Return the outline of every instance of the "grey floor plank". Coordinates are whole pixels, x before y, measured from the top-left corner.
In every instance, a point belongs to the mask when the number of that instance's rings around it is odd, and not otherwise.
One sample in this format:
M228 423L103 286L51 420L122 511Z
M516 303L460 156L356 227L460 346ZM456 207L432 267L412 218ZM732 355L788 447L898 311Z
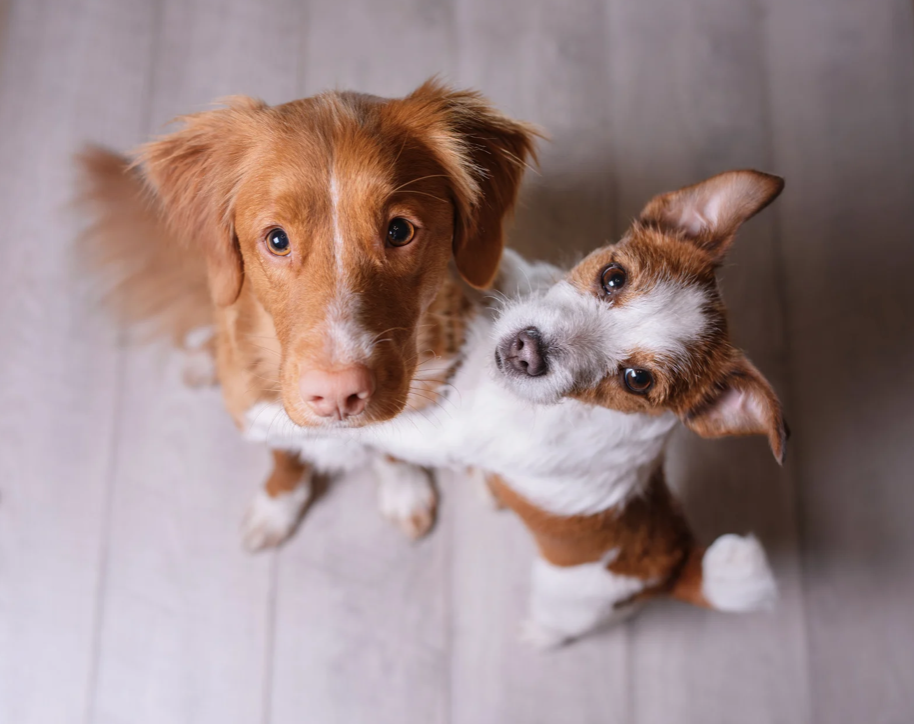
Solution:
M123 384L110 537L95 713L97 722L252 722L265 720L273 610L274 562L272 556L252 557L241 550L238 525L248 499L266 473L267 454L242 442L222 406L218 391L189 391L181 384L180 359L136 347L128 355ZM296 2L249 3L166 0L146 31L156 37L157 49L144 132L130 140L133 146L176 114L203 109L221 95L245 93L280 102L294 96L300 42L295 22Z
M561 5L548 2L499 3L463 2L458 8L459 81L482 89L506 112L544 126L554 140L542 146L542 174L529 173L510 243L522 251L558 261L573 261L576 255L601 243L612 235L613 203L607 125L610 99L597 89L607 86L606 43L603 6L600 1ZM461 479L449 487L456 515L453 548L453 644L452 702L453 722L461 724L551 722L627 722L628 650L624 629L613 630L558 652L542 654L529 650L518 640L519 626L526 613L529 574L534 554L530 536L509 512L499 514L487 509L474 489Z
M300 533L280 556L271 715L275 724L310 721L324 724L446 722L449 690L448 613L450 530L445 517L429 539L412 546L376 512L374 480L366 473L334 484L326 497L306 516ZM453 65L449 5L413 0L400 0L382 5L368 0L310 4L305 22L301 96L331 88L350 89L387 96L405 95L431 75Z
M914 287L910 284L914 230L911 202L914 192L914 19L910 2L771 2L767 30L776 160L788 178L789 194L779 210L789 305L790 381L795 394L796 468L800 474L805 576L814 722L910 722L914 708L914 578L914 536L909 522L914 496L910 481L914 460L910 440L914 424L909 403L914 392ZM846 269L862 269L849 289Z
M0 87L0 215L4 219L0 247L0 472L0 720L19 724L82 721L90 704L110 474L119 360L112 329L97 316L87 282L75 271L70 246L78 225L66 208L73 191L71 156L90 133L118 143L137 126L149 49L139 37L126 54L123 39L133 35L140 5L136 2L16 2L9 11ZM116 67L109 67L110 55L126 56Z
M425 0L391 0L382 4L366 0L347 0L329 3L313 0L308 5L305 22L306 50L302 73L306 95L329 89L357 90L382 96L398 96L406 94L432 76L440 73L445 80L453 80L455 38L453 30L454 3Z
M121 408L121 434L117 459L97 690L94 722L254 722L262 720L271 624L272 557L254 558L241 551L237 526L252 485L266 472L266 460L261 451L241 444L215 390L204 392L182 389L180 360L131 353Z
M791 470L780 471L762 438L707 442L682 430L670 458L671 483L678 487L698 536L705 543L726 532L756 532L772 556L782 595L775 612L739 617L695 610L675 604L654 605L631 624L633 722L804 722L808 712L804 624L799 582L796 518ZM613 2L609 22L613 80L606 92L613 101L612 132L620 224L633 217L653 194L688 184L727 169L753 167L779 172L771 157L765 82L765 57L760 13L755 3L707 0L682 5L650 0L639 3ZM770 212L752 220L740 234L721 275L736 340L774 384L791 410L784 364L783 315L775 218Z
M9 28L10 0L0 0L0 57L4 57L4 52L7 42Z
M368 471L334 483L328 494L309 511L297 536L280 555L271 721L281 724L297 722L397 724L409 722L447 722L448 684L450 526L445 516L430 538L414 544L379 515L375 501L375 482Z
M304 4L293 0L267 0L263 2L208 0L162 0L164 4L159 57L155 74L152 118L154 130L178 115L210 108L218 99L232 95L244 94L260 98L271 104L285 102L296 97L300 82L300 60L305 40L302 27L306 11Z
M540 168L527 173L508 243L527 255L571 265L584 253L612 237L614 194L610 154L609 112L615 101L602 92L609 72L604 2L595 0L560 6L550 2L492 3L475 0L465 0L457 4L457 28L460 83L482 89L504 112L539 125L548 138L539 144Z

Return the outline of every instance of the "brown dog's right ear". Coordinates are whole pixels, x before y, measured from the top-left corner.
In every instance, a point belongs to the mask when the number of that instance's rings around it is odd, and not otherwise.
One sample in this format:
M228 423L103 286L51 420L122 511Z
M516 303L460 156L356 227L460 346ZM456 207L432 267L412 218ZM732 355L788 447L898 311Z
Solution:
M432 103L437 107L439 123L444 126L444 133L437 133L434 139L440 159L452 180L452 191L456 207L455 232L453 249L456 266L464 279L475 288L486 288L494 281L504 246L503 220L513 210L528 159L536 163L535 140L544 134L532 125L514 120L500 113L478 93L471 91L454 91L435 80L430 80L410 95L410 99Z
M201 245L206 260L211 294L215 305L224 306L232 304L240 294L243 278L243 262L234 234L232 220L234 190L249 146L250 128L256 121L257 113L267 107L262 102L244 97L227 98L228 107L180 117L183 128L140 147L137 160L147 181L154 191L170 231L188 245Z

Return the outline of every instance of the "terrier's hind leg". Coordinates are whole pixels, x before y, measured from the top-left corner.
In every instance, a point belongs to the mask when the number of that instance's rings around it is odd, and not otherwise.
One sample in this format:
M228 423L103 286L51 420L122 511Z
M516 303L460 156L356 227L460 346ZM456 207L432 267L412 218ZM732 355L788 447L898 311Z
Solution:
M604 561L568 566L559 566L539 558L534 562L531 591L530 613L522 628L522 639L533 646L542 649L552 648L582 636L596 628L622 620L636 610L636 605L629 602L650 584L643 579L611 573Z

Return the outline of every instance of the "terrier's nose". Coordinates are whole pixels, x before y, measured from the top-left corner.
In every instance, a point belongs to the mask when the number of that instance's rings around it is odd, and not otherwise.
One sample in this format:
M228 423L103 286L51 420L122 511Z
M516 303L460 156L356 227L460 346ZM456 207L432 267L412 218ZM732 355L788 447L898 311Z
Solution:
M374 382L370 371L362 365L356 365L345 369L331 371L316 369L308 370L300 378L300 392L304 400L318 416L340 420L357 415L364 411L374 390Z
M535 328L529 328L522 331L507 345L503 352L503 362L517 373L533 377L545 374L547 370L546 355L540 332Z

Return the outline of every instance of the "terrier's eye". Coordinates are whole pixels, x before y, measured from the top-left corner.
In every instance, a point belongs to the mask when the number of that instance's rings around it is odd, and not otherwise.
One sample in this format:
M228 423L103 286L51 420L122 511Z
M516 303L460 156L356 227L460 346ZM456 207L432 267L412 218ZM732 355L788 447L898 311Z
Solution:
M400 247L407 245L411 242L415 234L415 227L411 222L404 218L400 217L396 217L389 222L387 234L388 240L391 246Z
M654 380L652 375L649 371L638 368L625 368L623 371L623 380L628 390L636 394L645 394L653 385Z
M619 264L613 263L606 267L601 273L600 281L605 294L610 297L618 293L625 285L627 277L625 270Z
M268 232L266 239L268 247L271 253L275 255L282 256L288 255L291 250L291 245L288 237L285 231L280 228L274 228Z

